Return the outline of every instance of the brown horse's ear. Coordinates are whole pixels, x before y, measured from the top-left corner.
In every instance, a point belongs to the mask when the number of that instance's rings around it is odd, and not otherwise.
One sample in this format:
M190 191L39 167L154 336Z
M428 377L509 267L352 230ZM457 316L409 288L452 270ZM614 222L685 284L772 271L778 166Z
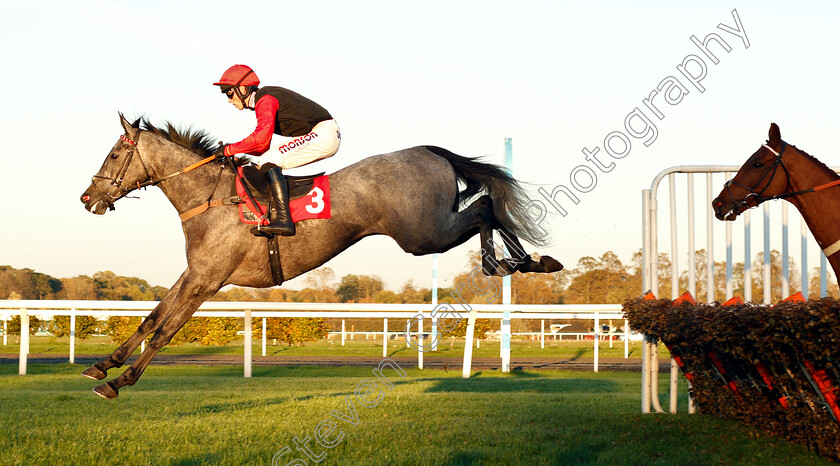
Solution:
M119 116L121 125L126 133L128 134L129 133L131 129L131 125L121 112L118 113Z
M771 123L769 134L769 138L768 142L771 147L776 147L780 145L781 141L780 130L777 124Z
M134 135L139 128L140 119L138 118L134 123L130 123L124 116L120 111L119 113L120 123L124 130L127 135Z

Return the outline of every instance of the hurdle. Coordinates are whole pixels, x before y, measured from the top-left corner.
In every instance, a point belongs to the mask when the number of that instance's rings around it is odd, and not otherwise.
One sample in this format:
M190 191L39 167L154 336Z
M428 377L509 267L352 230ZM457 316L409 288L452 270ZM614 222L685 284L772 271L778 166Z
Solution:
M671 167L662 171L653 179L650 189L642 189L642 288L642 294L651 291L657 298L661 298L660 275L670 275L670 298L675 299L685 290L699 302L712 303L719 299L728 300L735 295L734 269L736 252L741 252L743 259L743 279L740 284L745 302L753 301L752 290L753 277L761 279L762 304L772 304L771 248L775 245L781 250L781 298L791 295L790 238L790 218L800 217L799 241L800 281L798 288L808 297L809 276L808 265L809 254L819 256L820 297L827 296L827 260L808 230L807 226L796 209L789 209L788 202L766 202L761 205L763 224L763 261L760 271L753 271L752 245L758 229L753 230L751 217L754 209L746 210L733 223L716 220L711 204L713 199L741 167L732 165L692 165ZM660 403L658 391L658 343L646 335L642 355L642 413L665 412ZM660 242L658 193L661 182L668 178L668 219L671 226L667 232L669 269L660 267ZM698 205L705 209L705 232L699 231L705 238L705 264L698 264L695 259L698 244L695 214ZM715 254L716 239L724 239L724 273L725 287L721 296L717 296ZM679 368L672 357L670 376L669 413L677 413ZM734 244L733 228L741 224L744 234L741 244ZM705 197L701 187L695 187L694 175L705 176ZM687 253L685 270L680 269L681 252ZM771 217L780 217L780 226L771 227ZM698 296L697 285L705 285L704 296ZM697 267L705 268L705 277L697 277ZM694 413L693 403L689 396L688 413ZM678 193L677 186L684 183L684 189ZM679 238L684 238L685 246L680 245ZM684 271L685 283L679 283ZM684 211L678 208L680 204L686 207ZM832 167L837 172L840 168Z

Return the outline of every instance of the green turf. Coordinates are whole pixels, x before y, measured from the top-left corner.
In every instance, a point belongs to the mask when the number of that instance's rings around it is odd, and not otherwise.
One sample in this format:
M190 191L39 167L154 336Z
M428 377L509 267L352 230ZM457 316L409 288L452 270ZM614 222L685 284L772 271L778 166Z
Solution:
M17 376L15 365L0 365L0 464L270 464L272 456L285 445L294 448L293 439L309 437L312 452L327 455L322 464L681 464L825 464L804 448L766 437L737 423L698 415L640 415L639 374L548 371L503 373L486 371L464 380L458 371L420 370L406 367L407 378L394 377L394 390L385 390L379 405L367 409L354 401L359 423L353 426L329 416L332 410L347 411L345 400L364 379L376 379L368 368L254 367L254 378L241 378L241 367L181 367L151 366L136 386L123 388L119 398L110 401L97 398L90 390L97 383L80 377L80 365L29 365L30 376ZM328 450L312 441L316 425L324 419L335 419L344 436L340 444ZM303 455L293 450L280 465ZM664 374L661 380L662 394L666 386Z
M367 357L382 357L382 340L366 340L362 337L354 340L348 339L342 347L340 339L325 340L308 343L303 346L273 345L268 341L266 354L270 356L327 356L331 355ZM592 358L594 354L594 342L590 340L572 340L556 341L546 339L545 348L540 348L540 341L522 340L512 340L511 357L584 358ZM193 345L167 346L160 353L167 354L243 355L243 341L239 339L224 346L207 346ZM69 338L33 337L30 341L30 354L69 354ZM106 337L94 337L83 341L76 340L75 348L76 354L109 354L118 346ZM443 339L439 344L438 351L425 353L435 357L462 357L464 350L464 340ZM416 350L407 346L404 339L393 339L388 341L388 356L416 356ZM624 343L616 341L610 349L608 341L600 341L599 358L624 358ZM482 341L479 348L474 348L473 357L498 357L500 342L496 341ZM19 354L19 346L11 336L7 346L0 345L0 353L11 354ZM631 342L629 346L629 358L641 358L641 342ZM253 343L253 353L261 356L261 340L255 339ZM660 345L660 354L665 358L668 354L663 345Z

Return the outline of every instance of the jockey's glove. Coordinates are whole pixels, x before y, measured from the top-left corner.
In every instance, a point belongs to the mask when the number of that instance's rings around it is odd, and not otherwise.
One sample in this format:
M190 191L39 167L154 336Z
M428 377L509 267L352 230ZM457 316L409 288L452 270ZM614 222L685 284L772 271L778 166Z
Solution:
M219 146L213 154L216 158L216 162L218 162L223 163L225 158L226 157L233 156L226 153L226 147L229 145L220 144Z

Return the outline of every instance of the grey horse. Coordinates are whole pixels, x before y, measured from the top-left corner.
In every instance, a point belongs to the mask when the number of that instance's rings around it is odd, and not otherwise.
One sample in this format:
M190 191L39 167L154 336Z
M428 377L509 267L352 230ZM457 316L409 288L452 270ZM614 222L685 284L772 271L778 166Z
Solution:
M493 242L493 230L498 230L509 251L523 251L517 236L535 245L546 245L546 234L529 217L527 200L518 182L498 166L459 156L439 147L422 146L367 158L330 175L332 218L303 220L297 226L297 235L277 239L282 274L287 280L318 267L364 237L379 234L391 236L405 252L417 255L445 252L480 233L483 272L488 275L506 275L517 271L549 273L561 270L564 266L547 255L535 260L529 255L497 260L495 253L501 248ZM224 286L271 287L277 284L268 261L268 240L250 235L251 226L240 222L234 205L212 208L183 222L188 267L138 329L106 359L85 370L81 375L101 381L111 367L121 367L148 334L155 332L145 350L122 375L93 389L98 395L110 399L117 397L119 388L136 383L150 362L204 302ZM168 123L161 129L140 118L132 124L120 114L123 132L81 198L86 209L98 216L114 208L114 202L139 187L158 185L180 215L210 199L228 196L236 175L229 164L208 163L197 168L195 163L213 154L214 142L204 131L180 130ZM478 198L459 212L460 206L483 192ZM459 181L465 186L459 193Z

